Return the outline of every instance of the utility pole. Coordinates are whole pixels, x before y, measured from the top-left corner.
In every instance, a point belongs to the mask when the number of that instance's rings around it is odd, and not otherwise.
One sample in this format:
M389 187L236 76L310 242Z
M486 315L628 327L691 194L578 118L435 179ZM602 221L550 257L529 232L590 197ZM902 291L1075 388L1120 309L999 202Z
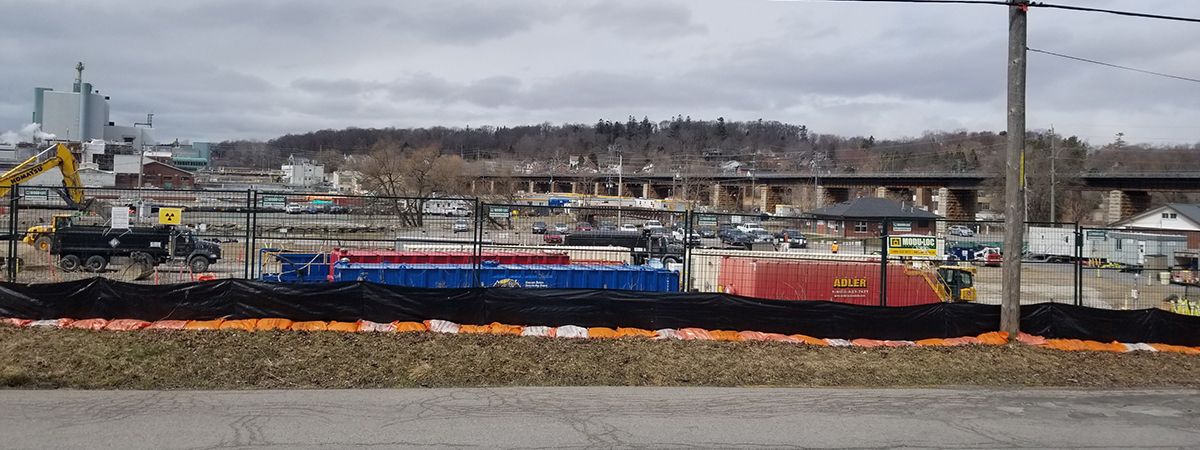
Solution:
M1009 11L1009 35L1007 104L1008 110L1005 197L1006 208L1002 276L1002 297L1000 330L1008 333L1010 343L1014 342L1018 335L1020 326L1021 266L1025 221L1024 154L1026 128L1025 115L1027 14L1028 6L1026 1L1012 1Z
M618 194L617 217L617 226L620 227L622 223L621 213L623 200L623 155L619 154L618 173Z

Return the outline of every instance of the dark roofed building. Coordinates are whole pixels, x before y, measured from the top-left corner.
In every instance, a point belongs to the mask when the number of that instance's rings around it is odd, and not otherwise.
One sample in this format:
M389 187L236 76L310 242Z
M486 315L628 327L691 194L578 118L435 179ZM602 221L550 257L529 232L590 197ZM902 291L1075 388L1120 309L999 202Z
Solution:
M933 213L885 198L859 198L807 212L814 218L814 232L847 237L874 237L882 235L882 227L885 220L891 221L891 227L888 234L915 234L932 235L936 234L936 221L942 217Z

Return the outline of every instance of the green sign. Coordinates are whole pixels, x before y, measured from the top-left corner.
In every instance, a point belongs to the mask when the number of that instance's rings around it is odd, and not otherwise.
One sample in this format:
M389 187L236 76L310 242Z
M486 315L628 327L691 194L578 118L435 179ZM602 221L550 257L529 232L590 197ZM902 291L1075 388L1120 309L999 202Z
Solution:
M263 196L263 207L283 207L286 203L286 198L283 196Z
M698 225L703 226L718 226L718 220L717 216L711 215L700 215L698 218Z
M1086 230L1086 240L1106 240L1107 236L1107 232L1103 230Z
M28 200L49 200L49 189L45 188L27 188L22 191L24 194L24 198Z
M510 208L506 207L491 206L489 209L489 218L507 218L511 216Z
M906 256L937 256L937 241L935 237L919 236L888 237L888 252L891 255Z

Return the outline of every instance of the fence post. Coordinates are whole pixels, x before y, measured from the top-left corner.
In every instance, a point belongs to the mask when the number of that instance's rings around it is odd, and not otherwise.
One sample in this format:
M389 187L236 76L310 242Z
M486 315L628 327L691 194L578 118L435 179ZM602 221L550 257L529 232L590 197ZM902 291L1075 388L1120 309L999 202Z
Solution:
M243 252L244 256L243 261L243 279L251 279L250 266L249 262L251 251L251 235L252 231L251 224L251 218L255 210L253 189L248 189L247 192L245 233L243 241Z
M252 205L248 219L249 226L247 231L249 244L248 250L246 255L246 259L248 266L248 275L247 279L254 279L256 270L255 263L257 260L257 236L258 194L256 190L251 189L250 196Z
M1075 281L1074 304L1077 306L1082 306L1082 297L1083 289L1082 285L1083 273L1083 250L1084 234L1080 225L1077 221L1074 225L1075 231L1075 255L1073 263L1075 267Z
M18 269L17 254L18 232L17 219L19 207L19 196L20 184L13 184L10 191L9 228L8 255L6 261L6 279L10 282L15 282Z
M484 222L483 202L479 198L475 198L474 205L475 215L473 234L473 265L471 287L479 287L481 283L481 278L480 273L482 265L482 242Z
M881 238L880 243L881 247L880 252L881 258L880 275L880 306L887 306L887 300L888 284L887 280L888 258L888 234L890 226L890 219L885 218L881 224L882 228L880 234Z
M690 238L694 229L692 206L688 204L685 214L684 237L683 241L684 249L683 266L681 275L680 286L681 293L690 291L691 268L692 246L689 242Z

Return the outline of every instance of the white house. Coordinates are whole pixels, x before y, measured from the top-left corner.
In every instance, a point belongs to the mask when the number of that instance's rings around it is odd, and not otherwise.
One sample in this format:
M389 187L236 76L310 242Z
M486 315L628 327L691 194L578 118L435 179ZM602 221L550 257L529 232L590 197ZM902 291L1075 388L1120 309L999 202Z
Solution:
M1200 248L1200 205L1172 203L1142 213L1111 224L1110 227L1145 231L1173 231L1188 237L1188 249L1195 249Z

